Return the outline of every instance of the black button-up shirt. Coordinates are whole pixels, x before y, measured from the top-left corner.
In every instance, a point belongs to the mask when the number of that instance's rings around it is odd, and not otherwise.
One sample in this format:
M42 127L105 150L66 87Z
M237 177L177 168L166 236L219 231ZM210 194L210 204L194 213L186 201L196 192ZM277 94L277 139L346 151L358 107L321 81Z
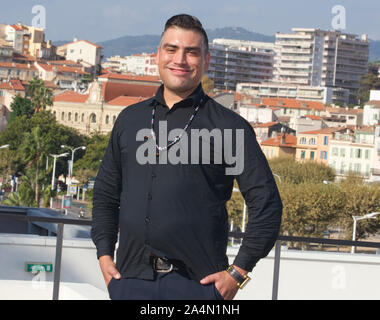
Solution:
M150 254L181 261L192 278L198 281L208 275L228 268L226 252L228 237L228 216L225 205L231 196L235 177L248 207L248 221L245 235L234 264L250 272L259 259L265 257L273 246L278 234L281 221L282 205L274 179L266 160L258 144L252 127L245 119L205 95L200 85L190 96L169 109L163 98L163 85L154 97L126 108L119 114L111 134L110 140L95 182L93 198L93 215L92 238L97 248L97 256L108 255L113 257L119 231L116 266L122 277L132 277L144 279L153 279L153 272L150 262ZM163 146L174 138L169 136L168 140L162 138L173 129L180 129L174 136L179 135L194 112L196 105L200 106L185 135L170 148L156 155L154 140L150 134L153 110L155 106L154 130L158 145ZM202 138L197 152L190 148L194 129L221 130L223 145L213 138ZM231 158L244 165L233 174L226 174L226 168L232 168ZM148 163L142 164L141 157L150 155ZM238 128L244 134L243 138L235 133ZM232 149L231 156L227 157L226 149ZM205 145L211 149L208 153L202 149ZM161 160L168 155L173 152L166 162ZM232 134L231 138L225 138L224 133ZM149 150L143 147L152 146Z

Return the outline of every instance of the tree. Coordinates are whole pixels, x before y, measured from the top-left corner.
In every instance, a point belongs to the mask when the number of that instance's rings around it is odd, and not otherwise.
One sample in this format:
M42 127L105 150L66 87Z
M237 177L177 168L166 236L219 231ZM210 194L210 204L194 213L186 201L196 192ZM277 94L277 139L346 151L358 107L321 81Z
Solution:
M12 122L15 118L16 117L24 116L24 115L29 119L34 114L34 110L30 99L21 97L21 96L22 95L18 94L14 96L13 100L10 106L11 106L12 112L11 111L9 122Z
M78 146L87 144L88 138L80 134L75 130L57 123L55 117L48 111L41 111L36 113L29 119L25 115L15 118L15 120L7 126L6 130L0 134L0 143L5 144L9 144L9 150L0 153L0 169L6 170L9 166L12 174L16 173L20 176L29 176L34 192L34 200L39 201L41 195L47 200L49 192L46 187L42 192L43 186L49 186L51 181L52 163L54 161L49 160L49 166L46 170L47 157L51 154L61 153L62 149L59 147L63 144L67 145ZM67 171L67 162L61 158L56 161L56 174L59 175ZM77 159L84 154L78 152Z
M286 183L290 183L297 184L309 182L314 183L320 183L324 180L332 181L335 177L335 172L333 169L322 163L318 163L315 161L309 160L311 161L298 162L291 157L277 157L279 158L270 159L268 162L273 172L281 177L281 181Z
M203 89L206 94L209 94L213 92L214 87L214 83L210 78L205 75L204 74L201 81Z
M46 108L46 106L52 106L53 104L53 94L51 90L45 86L43 80L36 77L35 77L29 82L29 86L27 88L27 97L29 97L31 101L31 103L36 112L47 109Z
M362 105L369 100L370 94L370 90L380 90L380 78L375 75L371 73L364 74L361 78L359 85L358 95L359 103Z
M29 132L25 133L23 145L22 143L21 147L21 151L28 165L28 167L35 171L35 178L33 182L35 195L35 201L39 208L40 198L40 174L41 164L43 160L47 158L48 154L48 147L46 138L41 131L40 127L34 127L30 133Z

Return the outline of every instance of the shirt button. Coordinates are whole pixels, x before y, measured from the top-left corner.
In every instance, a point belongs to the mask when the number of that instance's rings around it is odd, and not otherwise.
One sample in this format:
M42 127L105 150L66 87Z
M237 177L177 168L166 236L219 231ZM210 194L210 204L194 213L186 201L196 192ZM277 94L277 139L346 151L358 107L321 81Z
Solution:
M148 224L150 222L150 218L148 217L146 217L145 220L145 224Z
M155 176L157 175L153 172L151 176L153 178L157 177Z

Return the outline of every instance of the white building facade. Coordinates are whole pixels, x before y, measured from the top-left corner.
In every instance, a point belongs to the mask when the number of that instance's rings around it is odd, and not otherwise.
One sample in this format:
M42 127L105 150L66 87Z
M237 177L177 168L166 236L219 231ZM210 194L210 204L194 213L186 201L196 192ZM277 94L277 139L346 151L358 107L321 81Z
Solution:
M368 71L369 42L365 34L360 39L357 35L345 34L338 31L325 31L317 29L293 28L291 34L277 33L276 35L275 50L276 52L274 74L274 81L303 85L329 87L340 87L350 90L350 94L356 94L359 86L360 77Z
M273 43L254 42L250 41L223 39L214 39L209 46L211 56L210 61L210 66L207 75L214 83L214 87L218 89L235 90L238 83L243 82L252 82L259 83L264 81L268 81L273 77L274 46Z

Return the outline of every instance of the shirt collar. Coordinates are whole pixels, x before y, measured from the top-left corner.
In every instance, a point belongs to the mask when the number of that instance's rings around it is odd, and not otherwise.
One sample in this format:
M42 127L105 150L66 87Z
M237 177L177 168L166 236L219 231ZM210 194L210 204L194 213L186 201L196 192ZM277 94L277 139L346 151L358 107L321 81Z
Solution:
M188 97L181 101L175 104L173 107L178 106L185 106L185 107L198 105L202 97L205 96L201 83L198 86ZM163 95L164 87L163 83L157 91L155 95L151 104L151 105L155 105L160 104L164 106L166 106L166 104Z

